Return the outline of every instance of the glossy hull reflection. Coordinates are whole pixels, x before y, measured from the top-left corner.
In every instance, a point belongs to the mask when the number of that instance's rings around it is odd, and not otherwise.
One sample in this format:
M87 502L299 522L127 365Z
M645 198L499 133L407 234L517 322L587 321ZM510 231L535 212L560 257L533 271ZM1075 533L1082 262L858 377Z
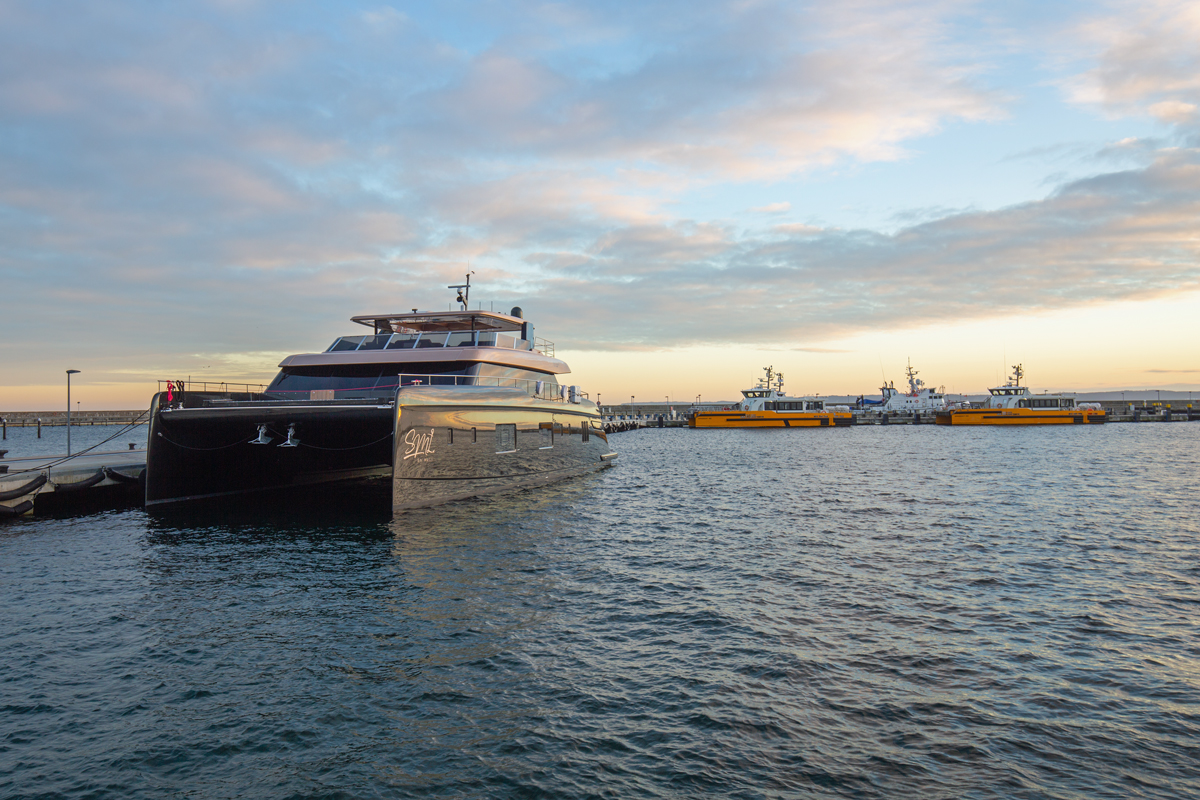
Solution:
M551 483L609 466L616 457L611 451L596 405L586 400L578 405L541 400L517 389L486 387L406 387L398 394L393 479L393 508L399 510L431 506L459 499Z
M367 477L385 477L391 474L392 438L392 404L366 400L355 402L280 402L235 400L213 393L201 396L190 392L185 408L164 408L165 396L159 393L153 401L148 441L146 479L146 505L153 506ZM266 425L263 445L250 443L259 439L259 425ZM287 446L289 429L294 430L293 446Z
M1106 411L1093 409L1042 409L1022 408L1008 409L983 408L979 409L954 409L936 414L935 423L942 425L1029 425L1100 424L1106 422L1107 416Z
M791 413L766 410L762 411L716 411L696 412L689 421L689 426L693 428L755 428L778 427L782 428L803 427L845 427L853 424L853 416L847 412L803 412Z

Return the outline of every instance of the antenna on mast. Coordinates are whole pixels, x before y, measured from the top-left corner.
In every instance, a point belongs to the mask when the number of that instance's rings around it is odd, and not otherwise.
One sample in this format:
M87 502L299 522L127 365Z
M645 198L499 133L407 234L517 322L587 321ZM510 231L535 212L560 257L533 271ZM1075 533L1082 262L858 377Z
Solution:
M456 302L462 304L462 310L469 310L470 275L475 274L472 269L465 275L466 281L464 284L456 285L448 285L448 288L457 290Z

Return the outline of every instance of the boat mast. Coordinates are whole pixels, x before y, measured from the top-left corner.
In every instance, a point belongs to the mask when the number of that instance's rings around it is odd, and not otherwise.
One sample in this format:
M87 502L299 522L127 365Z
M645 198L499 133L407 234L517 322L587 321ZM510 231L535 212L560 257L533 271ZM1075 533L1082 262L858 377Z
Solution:
M458 285L449 285L446 287L457 290L457 296L456 301L462 304L462 310L465 311L469 310L469 301L470 275L474 273L473 269L466 274L466 283Z

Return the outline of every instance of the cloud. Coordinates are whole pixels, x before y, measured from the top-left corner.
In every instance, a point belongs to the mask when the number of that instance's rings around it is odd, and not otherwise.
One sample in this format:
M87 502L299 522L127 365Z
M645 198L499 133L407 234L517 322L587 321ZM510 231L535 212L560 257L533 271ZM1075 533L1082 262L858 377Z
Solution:
M657 341L665 346L691 343L813 341L875 328L901 327L985 315L1016 314L1122 299L1151 297L1200 288L1200 241L1196 240L1194 220L1200 217L1200 153L1166 152L1148 169L1106 174L1068 184L1045 199L994 211L954 214L887 235L866 231L828 231L818 235L756 234L711 231L697 247L693 228L681 226L609 235L591 249L595 257L650 266L622 284L583 283L570 274L545 280L542 295L564 299L549 310L556 323L586 339L571 346L613 347L625 342ZM593 324L585 321L584 304L572 301L575 296L604 311Z
M718 342L759 342L792 348L843 332L1152 295L1197 286L1198 156L1142 140L1117 149L1137 153L1136 167L1107 172L1063 186L1046 198L1005 208L964 212L940 205L896 212L904 227L892 234L777 221L793 204L735 202L769 218L747 223L682 207L763 180L765 199L781 196L769 183L813 170L904 158L910 142L946 127L1000 118L1007 102L953 32L955 5L881 1L844 4L743 3L647 4L620 16L601 4L481 6L479 27L461 26L414 7L407 16L381 6L79 4L69 13L33 3L6 3L0 40L0 353L17 364L30 332L54 321L43 345L63 353L139 352L150 365L200 353L273 352L326 346L354 313L440 307L470 261L482 284L476 295L522 306L561 346L641 349ZM1175 17L1163 6L1132 34L1109 30L1097 65L1079 80L1096 103L1182 121L1196 102L1185 35L1162 28ZM1147 49L1155 32L1168 35L1165 61ZM245 373L245 364L232 357L219 362Z
M1116 13L1094 18L1080 26L1078 33L1082 39L1100 50L1095 66L1073 77L1067 84L1074 101L1100 105L1112 115L1148 114L1168 123L1196 127L1196 109L1200 99L1200 5L1159 0L1154 2L1124 3L1116 6Z

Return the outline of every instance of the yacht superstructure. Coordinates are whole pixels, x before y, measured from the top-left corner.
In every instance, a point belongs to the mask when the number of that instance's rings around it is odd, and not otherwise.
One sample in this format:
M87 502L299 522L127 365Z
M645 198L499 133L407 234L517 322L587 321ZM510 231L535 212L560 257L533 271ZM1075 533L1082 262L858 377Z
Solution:
M578 387L559 384L570 367L553 356L553 344L537 339L519 307L507 314L469 309L469 286L458 287L462 308L454 311L369 314L350 318L372 330L368 334L340 337L323 352L287 356L273 382L260 392L237 393L191 389L154 397L146 475L147 506L363 477L391 477L394 509L433 505L453 499L555 481L612 463L597 407Z

